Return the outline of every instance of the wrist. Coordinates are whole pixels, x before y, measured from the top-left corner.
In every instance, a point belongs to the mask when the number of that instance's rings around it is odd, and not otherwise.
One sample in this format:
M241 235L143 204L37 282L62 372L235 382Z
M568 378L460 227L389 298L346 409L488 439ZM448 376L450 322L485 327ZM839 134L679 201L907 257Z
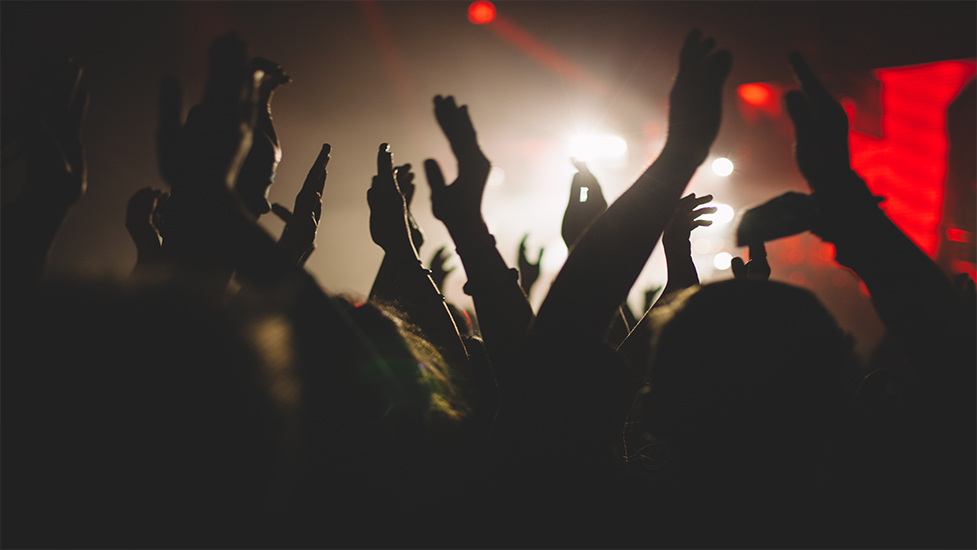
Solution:
M447 229L458 249L469 249L478 247L489 240L491 240L494 247L494 238L489 231L487 225L480 215L479 216L462 218L457 221L449 223L444 223Z
M675 256L678 255L686 255L691 256L691 243L688 238L680 240L672 240L663 238L662 243L663 248L666 254L666 262L670 254L671 255Z

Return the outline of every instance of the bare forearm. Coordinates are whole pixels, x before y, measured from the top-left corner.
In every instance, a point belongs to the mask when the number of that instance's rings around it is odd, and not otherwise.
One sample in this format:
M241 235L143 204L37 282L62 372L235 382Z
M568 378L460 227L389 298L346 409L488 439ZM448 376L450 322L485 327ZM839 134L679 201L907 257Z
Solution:
M510 364L525 345L534 316L531 306L517 279L517 275L505 262L498 250L494 238L483 221L479 220L465 226L449 226L449 232L454 240L468 278L465 291L472 296L485 346L496 370L504 379L506 365Z
M691 254L691 247L687 239L684 243L670 244L663 242L665 252L667 268L667 283L662 295L690 287L699 284L699 278Z
M859 224L836 243L838 261L852 269L866 284L876 310L886 327L905 348L921 371L922 377L947 375L946 382L963 373L936 372L952 365L969 364L969 371L974 369L974 312L966 308L956 295L950 281L937 265L877 208L873 208Z

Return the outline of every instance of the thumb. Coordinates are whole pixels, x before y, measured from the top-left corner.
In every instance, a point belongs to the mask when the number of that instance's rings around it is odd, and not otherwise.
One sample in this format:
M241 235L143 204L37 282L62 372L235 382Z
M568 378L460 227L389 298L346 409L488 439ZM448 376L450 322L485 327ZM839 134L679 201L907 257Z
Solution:
M278 203L274 203L271 208L273 213L283 221L286 223L290 222L292 218L292 212L286 207Z
M439 193L446 187L444 177L440 168L436 160L428 159L424 164L427 180L433 194Z

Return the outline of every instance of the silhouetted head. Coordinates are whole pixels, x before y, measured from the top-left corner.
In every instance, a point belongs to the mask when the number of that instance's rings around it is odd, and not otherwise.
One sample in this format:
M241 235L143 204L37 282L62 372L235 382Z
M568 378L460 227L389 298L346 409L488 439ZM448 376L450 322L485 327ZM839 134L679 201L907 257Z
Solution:
M658 313L663 323L658 333L651 374L651 390L644 399L645 419L652 434L666 441L677 466L696 464L696 468L708 467L708 472L755 471L770 472L819 460L839 425L847 400L845 383L852 343L819 301L808 291L788 285L765 281L731 280L690 289Z

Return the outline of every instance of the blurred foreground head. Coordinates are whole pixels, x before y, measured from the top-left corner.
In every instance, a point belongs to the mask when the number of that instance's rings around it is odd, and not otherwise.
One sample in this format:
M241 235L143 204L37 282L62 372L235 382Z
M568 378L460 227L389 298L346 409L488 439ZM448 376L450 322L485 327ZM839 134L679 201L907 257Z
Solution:
M645 418L651 433L667 442L677 463L691 466L709 464L709 472L747 472L755 469L765 472L810 461L816 462L838 428L847 400L845 383L851 356L851 341L816 297L804 289L775 282L744 280L730 280L691 289L660 312L663 323L657 337L657 346L651 373L651 390L644 400Z

